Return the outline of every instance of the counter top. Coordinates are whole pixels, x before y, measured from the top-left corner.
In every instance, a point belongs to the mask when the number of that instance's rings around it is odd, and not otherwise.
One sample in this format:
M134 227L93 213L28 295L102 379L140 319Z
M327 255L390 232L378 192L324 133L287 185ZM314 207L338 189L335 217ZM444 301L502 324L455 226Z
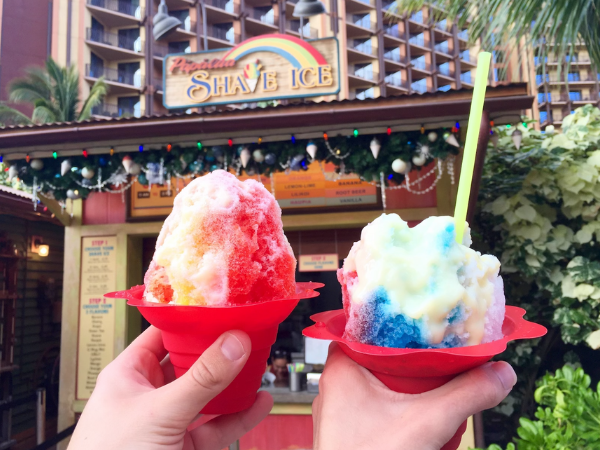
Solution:
M318 394L314 393L310 393L306 391L291 392L288 387L266 387L259 389L262 391L270 392L273 397L275 404L287 403L306 404L311 404Z

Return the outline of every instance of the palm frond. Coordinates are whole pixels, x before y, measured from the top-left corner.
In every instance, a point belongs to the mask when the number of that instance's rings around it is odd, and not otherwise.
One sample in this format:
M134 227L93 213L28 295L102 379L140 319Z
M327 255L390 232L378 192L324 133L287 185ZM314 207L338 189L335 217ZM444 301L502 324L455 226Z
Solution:
M39 105L34 108L32 115L32 119L31 119L33 123L52 123L57 122L57 118L54 109L50 108L45 105Z
M104 98L108 92L108 86L104 81L104 77L101 77L94 83L86 100L83 105L79 114L78 121L86 120L90 118L93 107L94 107L101 103Z
M51 99L51 83L46 72L41 68L28 68L25 77L15 79L9 83L9 98L11 102L20 103L32 103L39 98Z
M21 112L5 104L0 104L0 123L6 125L24 125L32 123L31 119Z

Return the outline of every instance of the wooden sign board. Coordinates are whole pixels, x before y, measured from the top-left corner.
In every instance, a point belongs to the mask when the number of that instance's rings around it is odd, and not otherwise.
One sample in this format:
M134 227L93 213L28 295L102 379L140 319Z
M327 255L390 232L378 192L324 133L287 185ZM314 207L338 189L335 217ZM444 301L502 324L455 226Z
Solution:
M163 75L164 92L163 103L166 108L183 108L296 98L303 98L338 94L340 87L339 46L336 38L329 38L307 41L292 36L279 34L270 34L255 37L244 41L232 48L193 53L171 54L164 59Z
M242 181L249 179L254 179L262 183L275 197L283 211L328 210L378 208L380 204L376 186L367 182L362 181L357 175L351 174L340 175L335 172L335 166L330 163L320 165L317 161L308 166L308 170L296 171L275 174L271 177L262 175L249 176L245 175L237 177ZM129 216L132 220L140 218L160 218L165 217L171 212L174 199L178 192L190 182L190 178L173 178L170 184L144 186L139 183L134 183L131 190Z
M337 271L339 267L339 254L313 254L311 255L300 255L298 261L298 268L299 272L310 272L333 271Z
M114 299L105 298L104 293L116 291L116 237L111 235L106 237L83 237L81 245L81 281L79 305L79 311L76 389L76 400L85 400L89 398L96 384L96 380L101 370L114 359L115 325L115 318Z

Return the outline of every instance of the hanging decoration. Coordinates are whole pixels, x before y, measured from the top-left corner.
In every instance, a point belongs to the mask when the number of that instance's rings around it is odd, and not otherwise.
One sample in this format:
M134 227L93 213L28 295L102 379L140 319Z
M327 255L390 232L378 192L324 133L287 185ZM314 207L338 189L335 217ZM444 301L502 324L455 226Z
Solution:
M93 178L95 174L94 170L90 168L86 167L84 167L81 171L81 175L84 179L88 179L88 180Z
M522 142L522 138L523 134L520 130L516 129L512 132L512 134L511 138L517 150L519 150Z
M243 167L244 168L246 168L251 158L251 154L248 148L244 147L241 152L240 155L240 160Z
M309 141L306 148L307 153L310 155L311 159L315 159L318 148L314 142L313 141Z
M44 162L40 159L33 159L30 164L31 168L37 171L38 171L42 170L44 166Z
M447 131L444 135L444 141L448 144L458 148L460 145L456 137L453 133L449 133Z
M391 167L394 172L405 174L408 168L408 164L404 161L403 160L398 158L393 161Z
M374 159L377 159L379 152L381 148L381 144L378 139L375 137L371 140L370 145L370 149Z
M273 142L248 143L233 147L232 138L225 139L220 145L211 146L194 144L184 146L168 142L161 148L149 149L140 144L131 153L120 153L118 147L111 147L111 153L99 154L85 150L78 156L40 158L17 161L8 170L9 178L19 177L26 186L32 186L35 178L37 188L40 194L50 193L59 201L69 198L85 198L93 191L109 192L123 194L136 180L146 186L169 183L172 178L188 178L198 176L219 169L233 169L234 173L242 173L269 176L275 172L308 170L310 163L332 163L339 175L353 173L370 182L380 183L382 173L384 182L391 188L401 185L411 189L420 177L410 172L410 183L406 184L409 172L425 170L431 176L430 162L434 160L443 161L458 153L460 142L448 129L441 128L424 131L419 130L394 132L391 127L387 127L377 134L365 134L358 128L351 128L348 134L344 135L334 130L324 131L321 138L303 139L295 137ZM34 161L41 161L40 169L35 169Z
M252 156L254 160L255 161L260 164L260 163L264 162L265 158L265 157L261 150L260 149L256 149L253 153Z

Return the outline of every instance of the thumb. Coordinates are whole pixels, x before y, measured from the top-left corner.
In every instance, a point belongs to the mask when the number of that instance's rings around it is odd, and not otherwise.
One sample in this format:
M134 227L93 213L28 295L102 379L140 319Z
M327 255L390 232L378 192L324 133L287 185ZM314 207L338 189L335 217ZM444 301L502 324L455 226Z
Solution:
M159 396L158 402L167 410L185 422L192 421L206 404L220 393L230 384L243 368L250 354L251 342L247 334L238 330L227 332L220 336L200 357L183 376L156 391Z
M437 389L428 392L422 395L433 402L433 411L438 411L445 417L437 423L445 423L453 433L468 417L483 410L497 406L511 391L517 380L516 374L510 365L505 362L492 362L464 373ZM452 415L447 413L452 410Z

